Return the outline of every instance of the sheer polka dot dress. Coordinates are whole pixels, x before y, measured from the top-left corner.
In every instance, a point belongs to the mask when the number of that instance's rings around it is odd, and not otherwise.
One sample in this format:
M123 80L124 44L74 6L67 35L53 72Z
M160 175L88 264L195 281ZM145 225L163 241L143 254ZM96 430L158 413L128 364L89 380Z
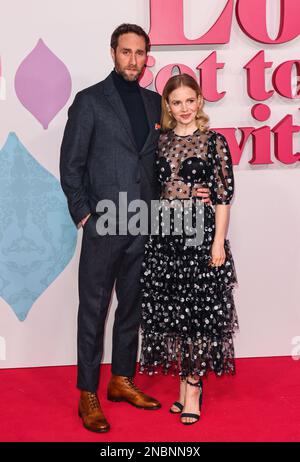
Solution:
M151 234L146 245L141 277L142 297L142 340L139 372L148 374L169 372L185 377L189 375L206 375L210 370L219 375L235 372L233 336L238 327L238 320L233 295L233 291L237 283L237 278L229 240L225 239L224 243L226 258L222 266L214 267L209 264L211 259L211 249L215 232L215 206L219 204L227 205L231 203L234 191L234 180L231 155L227 142L224 136L212 130L203 131L197 130L191 135L181 137L171 130L160 136L156 161L158 177L162 187L158 221L158 233ZM202 226L202 238L200 243L190 245L191 234L184 224L178 233L178 215L183 224L187 203L190 208L192 219L191 225L194 230ZM202 186L210 187L212 205L202 204L196 197L196 189ZM164 221L166 204L168 205L170 221L169 232L165 232ZM197 214L201 215L202 221L197 219Z

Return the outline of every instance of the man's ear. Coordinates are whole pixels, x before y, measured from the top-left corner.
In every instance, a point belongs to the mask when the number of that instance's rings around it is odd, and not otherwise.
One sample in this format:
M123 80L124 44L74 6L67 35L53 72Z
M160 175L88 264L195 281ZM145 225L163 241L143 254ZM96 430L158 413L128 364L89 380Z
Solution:
M115 64L115 51L112 47L110 50L112 59L113 59L113 60Z

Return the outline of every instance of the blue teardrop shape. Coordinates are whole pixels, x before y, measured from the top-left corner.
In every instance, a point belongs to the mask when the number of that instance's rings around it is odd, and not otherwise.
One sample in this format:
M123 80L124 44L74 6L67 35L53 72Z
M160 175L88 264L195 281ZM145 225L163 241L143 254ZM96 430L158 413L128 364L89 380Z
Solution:
M36 300L49 286L64 269L73 257L77 242L77 230L69 214L66 199L58 180L34 158L22 144L15 133L10 133L4 146L0 152L0 295L12 308L19 320L23 321Z

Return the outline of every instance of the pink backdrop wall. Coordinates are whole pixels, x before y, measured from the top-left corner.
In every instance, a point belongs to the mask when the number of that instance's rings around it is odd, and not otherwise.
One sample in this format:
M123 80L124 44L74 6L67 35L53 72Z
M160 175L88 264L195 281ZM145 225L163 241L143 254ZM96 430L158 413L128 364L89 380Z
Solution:
M77 91L104 78L112 69L109 47L110 33L121 22L136 22L150 32L153 44L143 84L161 92L165 79L179 68L191 73L201 82L206 99L206 111L211 119L211 126L223 132L229 141L235 165L236 193L232 208L229 234L238 272L239 286L235 295L240 321L240 332L236 338L236 352L238 357L291 355L297 360L300 353L300 314L299 293L300 249L298 238L300 231L299 196L300 173L299 74L300 68L298 21L300 9L298 1L282 1L168 0L110 0L108 9L99 1L70 2L28 0L24 2L12 1L3 2L1 13L0 44L1 67L0 76L0 161L7 165L16 148L11 137L4 158L3 150L10 132L14 133L39 166L43 167L55 186L59 176L58 168L60 143L66 119L67 109ZM0 299L0 367L13 367L70 364L76 363L76 319L78 303L77 275L81 238L80 231L77 240L65 253L65 259L59 270L39 290L37 298L28 304L23 321L24 306L14 304L3 286L3 295ZM113 294L107 328L104 361L110 363L111 331L116 300ZM6 274L1 280L9 281L7 263L1 251ZM71 228L65 238L70 242L74 237ZM2 196L4 215L7 198ZM32 84L37 75L39 84Z

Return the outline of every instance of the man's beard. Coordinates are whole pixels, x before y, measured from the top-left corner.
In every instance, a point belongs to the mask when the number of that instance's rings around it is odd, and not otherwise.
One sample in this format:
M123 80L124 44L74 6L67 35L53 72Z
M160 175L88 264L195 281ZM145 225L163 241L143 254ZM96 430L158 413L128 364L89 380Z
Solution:
M116 61L115 66L115 68L118 74L122 75L123 79L127 81L134 81L138 80L143 71L143 67L140 71L136 68L133 69L138 71L137 72L137 73L130 78L126 73L124 69L123 71L118 65ZM128 70L130 70L129 68Z

